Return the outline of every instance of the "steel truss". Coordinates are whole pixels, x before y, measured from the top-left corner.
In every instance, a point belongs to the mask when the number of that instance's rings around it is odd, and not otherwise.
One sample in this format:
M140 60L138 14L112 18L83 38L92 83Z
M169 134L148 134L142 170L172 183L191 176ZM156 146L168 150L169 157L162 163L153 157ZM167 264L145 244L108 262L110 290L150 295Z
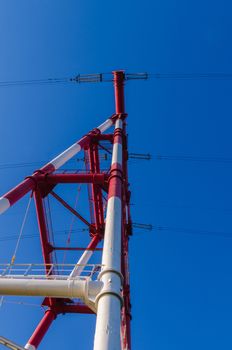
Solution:
M97 281L104 286L96 296L94 307L81 303L75 303L67 297L55 297L47 295L42 303L46 308L46 312L25 346L29 350L36 350L55 318L60 314L69 313L91 313L97 312L97 318L94 350L103 350L120 349L131 350L131 338L130 323L131 319L130 286L128 270L128 240L131 233L130 196L127 165L128 158L126 124L126 116L124 102L124 91L125 73L121 71L113 71L115 102L115 113L101 125L91 131L58 156L35 172L14 188L0 198L0 214L5 211L29 192L33 192L46 276L52 277L56 272L51 266L55 263L53 258L55 250L77 250L82 248L55 247L50 240L44 203L45 198L49 195L54 198L88 227L90 237L90 241L78 263L72 271L70 278L78 278L83 270L83 266L87 263L95 250L102 250L96 247L100 241L104 241L102 257L102 267ZM55 186L61 184L88 183L90 197L91 223L55 192ZM58 169L81 150L85 151L86 165L86 173L57 173ZM110 169L107 173L101 169L99 150L101 141L109 141L113 147L112 160ZM113 133L102 134L114 124L115 128ZM112 335L105 335L108 326L113 327ZM105 196L107 203L107 211L106 216L104 208ZM117 320L111 320L112 313ZM1 278L0 280L0 295L1 291Z

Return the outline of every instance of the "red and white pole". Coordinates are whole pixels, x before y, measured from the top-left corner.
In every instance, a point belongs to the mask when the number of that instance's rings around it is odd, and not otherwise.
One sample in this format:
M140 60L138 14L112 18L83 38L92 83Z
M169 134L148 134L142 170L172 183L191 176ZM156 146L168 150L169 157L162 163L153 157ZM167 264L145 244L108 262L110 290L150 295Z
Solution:
M30 338L28 342L25 346L25 349L30 350L36 350L43 338L50 326L53 321L56 317L56 313L55 313L51 310L47 310L44 315L36 329Z
M0 215L4 212L15 203L30 191L36 187L36 179L37 175L42 174L50 174L65 164L69 160L87 146L88 146L91 139L95 134L102 133L112 126L114 122L114 115L99 126L86 135L52 160L37 171L31 176L28 177L22 182L14 188L1 197L0 198Z
M123 89L124 73L120 71L114 73L115 98L116 102L116 114L118 114L115 124L115 128L113 140L113 147L111 167L109 183L107 210L105 229L102 263L103 267L99 277L100 281L103 282L103 288L96 299L97 309L97 318L94 343L94 350L121 350L121 344L120 330L121 322L121 312L122 302L121 289L122 285L121 262L121 246L122 224L122 182L123 178L122 169L122 132L123 122L121 118L124 117L124 108Z

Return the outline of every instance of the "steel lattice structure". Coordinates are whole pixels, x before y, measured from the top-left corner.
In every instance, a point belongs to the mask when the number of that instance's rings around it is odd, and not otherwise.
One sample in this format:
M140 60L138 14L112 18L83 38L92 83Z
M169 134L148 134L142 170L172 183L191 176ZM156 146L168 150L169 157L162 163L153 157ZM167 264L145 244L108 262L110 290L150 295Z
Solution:
M0 280L0 295L41 295L45 296L43 303L47 308L44 315L25 347L29 350L36 350L53 321L60 313L96 313L97 315L94 350L131 349L131 338L130 323L131 317L130 294L130 286L128 270L128 239L131 234L130 195L128 180L127 162L128 158L126 124L126 116L124 102L124 85L126 74L122 71L114 71L113 76L115 100L115 113L103 123L88 133L58 156L35 172L14 188L0 198L0 213L4 212L28 193L32 192L35 203L38 224L45 270L43 278L31 279L24 273L24 278L7 278L7 269L2 274ZM44 201L47 196L52 196L89 228L90 241L78 262L72 269L67 278L55 278L56 271L53 256L56 249L69 249L54 247L49 239ZM91 194L92 221L90 223L53 190L57 184L87 183ZM80 277L83 270L88 264L89 259L97 248L98 243L103 240L103 246L102 259L97 280ZM80 173L60 173L56 171L81 150L85 152L85 157L88 158L87 171ZM108 141L112 146L112 159L109 171L102 170L99 155L99 150L102 141ZM72 297L78 297L85 302L78 303L71 301ZM113 126L115 130L111 133L103 133ZM105 211L103 196L107 198Z

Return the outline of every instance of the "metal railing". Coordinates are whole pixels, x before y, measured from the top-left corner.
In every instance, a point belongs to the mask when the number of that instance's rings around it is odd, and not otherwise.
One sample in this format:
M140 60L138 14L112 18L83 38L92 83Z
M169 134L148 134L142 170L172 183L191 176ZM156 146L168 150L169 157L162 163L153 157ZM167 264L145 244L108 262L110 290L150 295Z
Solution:
M82 270L79 276L75 277L81 279L96 279L101 269L102 265L98 264L88 264L84 265L80 264L38 264L34 263L22 264L12 264L0 264L0 278L20 278L43 279L47 279L66 280L70 275L74 268L81 267Z
M0 336L0 344L13 350L24 350L25 348L19 345L18 345L12 341L4 337Z

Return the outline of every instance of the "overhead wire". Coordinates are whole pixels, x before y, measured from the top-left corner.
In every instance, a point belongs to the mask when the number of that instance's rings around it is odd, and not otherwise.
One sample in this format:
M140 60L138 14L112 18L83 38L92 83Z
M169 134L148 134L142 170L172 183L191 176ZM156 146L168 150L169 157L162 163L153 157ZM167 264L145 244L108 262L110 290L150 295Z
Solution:
M0 170L11 169L27 167L35 166L39 166L44 163L46 163L46 161L37 161L33 162L26 162L8 163L0 163ZM75 158L68 161L71 162L79 161L82 159Z
M184 155L172 155L162 154L158 154L152 159L159 160L181 161L204 162L227 163L232 163L232 158L228 157L210 156L206 156ZM39 161L35 162L31 162L9 163L0 163L0 170L21 168L42 165L40 164L46 163L43 161ZM133 153L129 154L129 159L131 163L133 163L138 160L151 160L152 158L150 154L144 155L139 156L139 154L138 154ZM75 162L84 161L84 159L79 159L77 158L69 161ZM109 159L105 156L103 160L107 160ZM74 169L80 171L83 169ZM75 170L73 169L65 169L68 170ZM60 171L64 171L63 169Z
M176 227L169 226L155 225L146 225L150 227L149 228L149 229L142 227L141 227L142 230L151 231L155 230L160 231L167 231L179 233L200 234L205 234L210 235L210 234L219 236L224 237L232 238L232 231L230 232L218 231L205 230L201 229L195 229ZM18 235L13 235L0 237L0 242L8 241L17 239ZM39 239L39 234L25 234L20 238L23 239L34 238L38 237ZM54 231L55 235L67 235L69 232L69 230L62 230L58 231ZM85 232L89 230L87 228L83 228L81 229L74 229L73 228L72 233L77 232ZM134 231L141 228L139 227L135 226L133 232L135 233L139 233L142 231Z
M158 80L162 79L165 80L185 80L204 79L214 79L219 80L217 79L223 80L228 79L232 79L232 73L226 73L218 72L216 73L148 73L148 78L154 78Z
M76 217L75 215L72 215L69 229L66 242L66 248L70 245L71 239L71 235L73 231L73 227ZM80 195L80 192L82 187L81 185L83 184L79 184L77 188L77 193L74 205L74 210L76 210ZM63 261L62 263L64 264L66 259L67 253L67 252L65 249L63 256Z
M25 212L22 223L20 229L16 244L14 251L14 252L11 259L10 266L12 266L14 264L18 250L19 246L22 236L26 221L27 220L30 207L33 194L33 192L31 192L27 206ZM4 300L4 296L1 296L0 301L0 307L2 307ZM9 270L10 273L11 269L11 267Z
M24 86L27 85L41 85L75 83L83 84L84 83L112 82L113 79L110 72L104 72L106 73L86 74L78 74L73 77L51 78L36 79L18 80L0 81L0 87ZM145 72L140 73L125 73L125 80L146 80L150 79L163 80L184 80L205 79L228 80L232 79L232 73L217 72L201 73L163 73L155 72L157 73Z
M10 235L5 235L1 237L0 238L0 242L8 241L12 240L16 240L18 237L18 235L16 234L12 234ZM21 236L21 239L36 238L38 237L39 239L39 234L23 234L25 235ZM66 230L57 230L59 231L54 231L55 236L58 235L68 235L66 234L70 231ZM90 230L87 228L81 228L79 229L73 229L72 232L85 232Z
M39 79L21 80L4 81L0 81L0 87L16 86L27 85L36 85L53 84L62 83L66 83L70 82L70 78L64 77L66 78L55 78Z
M25 213L21 226L20 230L16 244L13 255L11 261L11 265L13 265L15 261L17 252L19 247L20 241L22 237L22 236L26 221L27 220L30 207L32 199L33 193L31 193L29 199L26 209Z
M201 235L214 236L226 238L232 238L232 232L215 231L202 229L183 228L179 227L165 226L156 225L158 226L154 226L155 229L160 232L167 231L178 233L188 234L193 235Z
M5 300L5 298L2 302L2 303L7 304L21 305L26 306L38 307L44 309L43 305L34 303L23 302L19 301L13 301Z
M185 161L202 162L206 162L225 163L232 163L232 158L220 157L216 156L203 156L185 155L164 155L158 154L155 159L157 160L161 160L180 161Z
M134 234L135 233L140 233L142 232L140 230L145 231L152 231L163 232L167 231L177 233L187 234L194 235L205 235L221 237L226 238L232 238L232 232L216 231L211 230L196 228L197 229L181 227L169 226L155 225L147 224L133 223L132 225ZM138 230L140 231L136 231L133 229L140 229Z
M54 240L54 234L52 220L50 205L50 203L49 196L46 196L45 199L44 203L45 205L45 213L46 211L45 220L48 232L49 238L49 240L53 247L55 245ZM52 252L53 256L53 260L57 265L57 258L56 251L54 251Z

